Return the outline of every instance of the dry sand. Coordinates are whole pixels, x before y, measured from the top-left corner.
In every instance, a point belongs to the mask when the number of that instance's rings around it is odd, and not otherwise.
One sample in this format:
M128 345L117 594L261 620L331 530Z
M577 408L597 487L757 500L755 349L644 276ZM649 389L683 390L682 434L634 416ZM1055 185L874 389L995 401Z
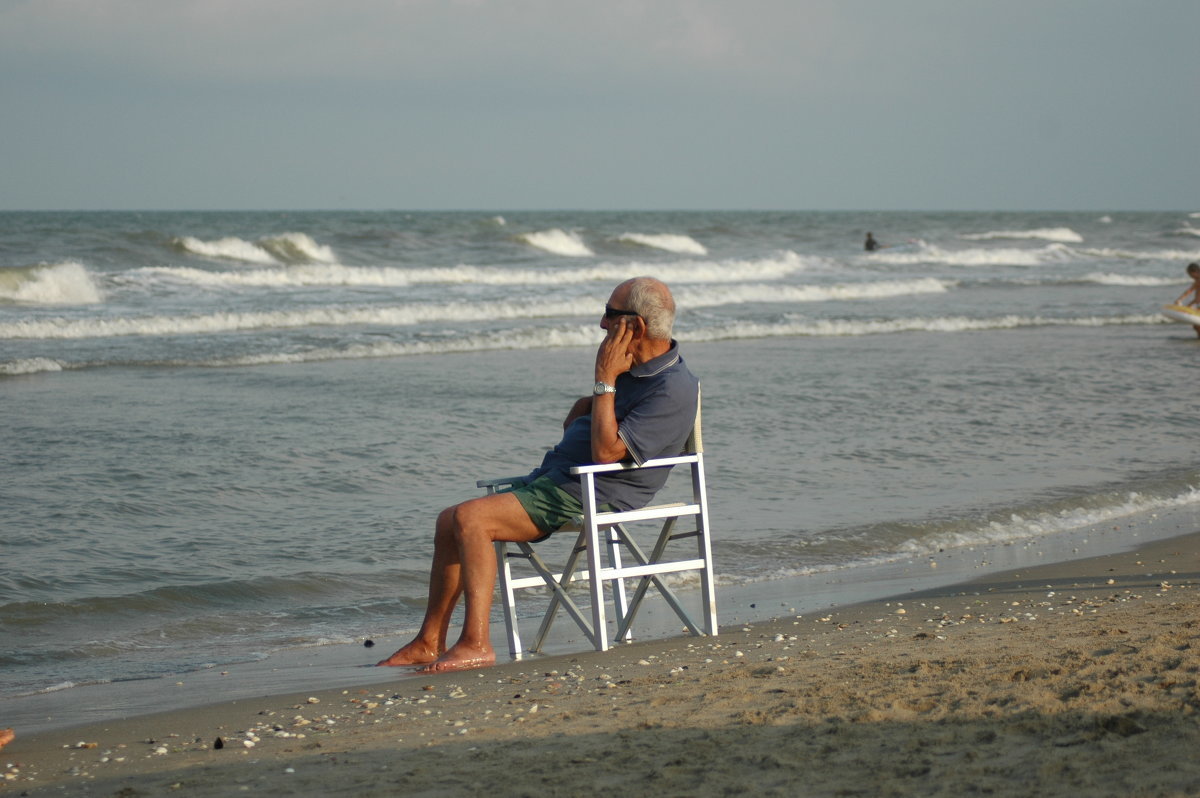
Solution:
M267 697L22 737L0 752L5 775L0 795L225 796L246 792L267 795L395 795L588 796L604 793L675 796L736 795L1155 796L1200 795L1200 534L1144 545L1139 551L1027 569L961 585L820 614L724 629L718 638L680 638L627 645L609 652L547 657L474 671L351 689Z

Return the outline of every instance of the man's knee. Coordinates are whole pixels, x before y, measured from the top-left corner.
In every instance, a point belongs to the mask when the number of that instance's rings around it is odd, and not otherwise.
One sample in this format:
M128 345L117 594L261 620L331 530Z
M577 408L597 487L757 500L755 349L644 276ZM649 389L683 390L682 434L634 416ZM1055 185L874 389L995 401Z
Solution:
M487 530L489 526L489 514L486 508L487 504L482 497L465 501L444 510L442 515L445 519L445 526L460 542L468 538L487 536Z

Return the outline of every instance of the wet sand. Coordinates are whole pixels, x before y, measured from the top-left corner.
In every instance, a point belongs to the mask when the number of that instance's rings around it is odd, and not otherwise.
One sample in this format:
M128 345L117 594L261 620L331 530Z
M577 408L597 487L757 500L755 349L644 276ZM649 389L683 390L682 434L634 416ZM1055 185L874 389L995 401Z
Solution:
M257 698L27 735L21 734L0 753L0 795L155 795L224 796L242 791L275 794L585 796L611 790L668 795L1012 795L1200 795L1200 533L1146 544L1135 551L993 574L976 581L828 611L723 628L719 638L671 638L622 646L612 651L557 655L469 672Z

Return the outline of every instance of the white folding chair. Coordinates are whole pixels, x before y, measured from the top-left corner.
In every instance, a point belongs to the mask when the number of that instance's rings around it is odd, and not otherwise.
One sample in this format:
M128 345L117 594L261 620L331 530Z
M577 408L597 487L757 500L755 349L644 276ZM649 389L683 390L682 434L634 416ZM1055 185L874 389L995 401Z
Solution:
M583 511L576 540L562 568L551 569L530 543L496 543L499 589L511 656L519 659L522 653L516 602L517 591L542 588L550 593L549 603L529 652L540 651L560 608L579 626L597 651L608 650L611 640L630 640L633 621L652 584L693 635L716 635L718 631L712 563L709 516L704 471L699 405L693 430L681 455L647 461L640 466L630 463L581 466L571 469L581 480ZM670 467L687 465L691 480L691 501L648 506L634 511L604 512L596 506L595 477L613 471ZM665 574L699 571L701 623L696 623L674 591L664 581ZM656 540L648 555L631 534L629 525L646 521L663 521ZM668 544L689 539L695 544L694 556L668 560ZM591 612L585 613L575 601L569 586L574 582L587 582ZM490 493L521 481L521 476L478 481L477 485ZM616 633L610 639L604 587L610 585ZM534 575L521 576L513 574L513 561L524 561ZM682 531L676 531L677 521L691 519ZM631 595L627 592L626 580L637 580ZM633 564L623 564L622 548L629 554ZM582 555L586 554L586 570L580 570ZM602 563L602 549L608 560Z

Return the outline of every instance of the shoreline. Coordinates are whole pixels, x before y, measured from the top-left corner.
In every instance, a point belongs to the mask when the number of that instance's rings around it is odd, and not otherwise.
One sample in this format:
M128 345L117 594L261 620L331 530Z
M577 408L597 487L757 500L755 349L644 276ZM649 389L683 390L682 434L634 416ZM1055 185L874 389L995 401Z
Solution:
M1080 559L1122 552L1148 543L1175 538L1200 527L1200 511L1186 507L1125 518L1119 527L1104 523L1037 538L947 549L941 552L736 585L718 585L718 611L723 636L727 628L770 621L778 616L823 612L965 584L993 573L1034 566L1063 564ZM237 701L268 694L352 687L420 678L402 669L374 668L374 662L410 638L412 630L399 630L372 636L373 648L347 643L306 646L276 651L260 659L143 679L127 679L84 685L0 699L0 725L40 733L99 723L133 720L140 716L196 708L218 701ZM591 650L569 619L561 618L548 638L544 652L515 662L508 657L501 619L493 619L492 636L499 665L540 662L546 659ZM637 642L665 642L686 632L662 602L650 599L641 610L636 630ZM693 591L682 592L686 604Z
M109 794L123 788L158 794L183 787L191 795L223 795L238 788L300 794L352 789L358 794L471 794L503 775L511 791L571 795L613 787L708 795L751 784L769 794L793 794L798 782L823 795L838 792L957 794L978 789L997 794L1185 794L1200 782L1200 687L1200 532L1142 543L1132 550L987 574L977 579L811 614L787 614L754 623L727 622L717 638L675 637L645 640L604 652L560 653L468 672L366 682L361 685L267 695L38 733L22 734L0 754L7 789L26 794Z

